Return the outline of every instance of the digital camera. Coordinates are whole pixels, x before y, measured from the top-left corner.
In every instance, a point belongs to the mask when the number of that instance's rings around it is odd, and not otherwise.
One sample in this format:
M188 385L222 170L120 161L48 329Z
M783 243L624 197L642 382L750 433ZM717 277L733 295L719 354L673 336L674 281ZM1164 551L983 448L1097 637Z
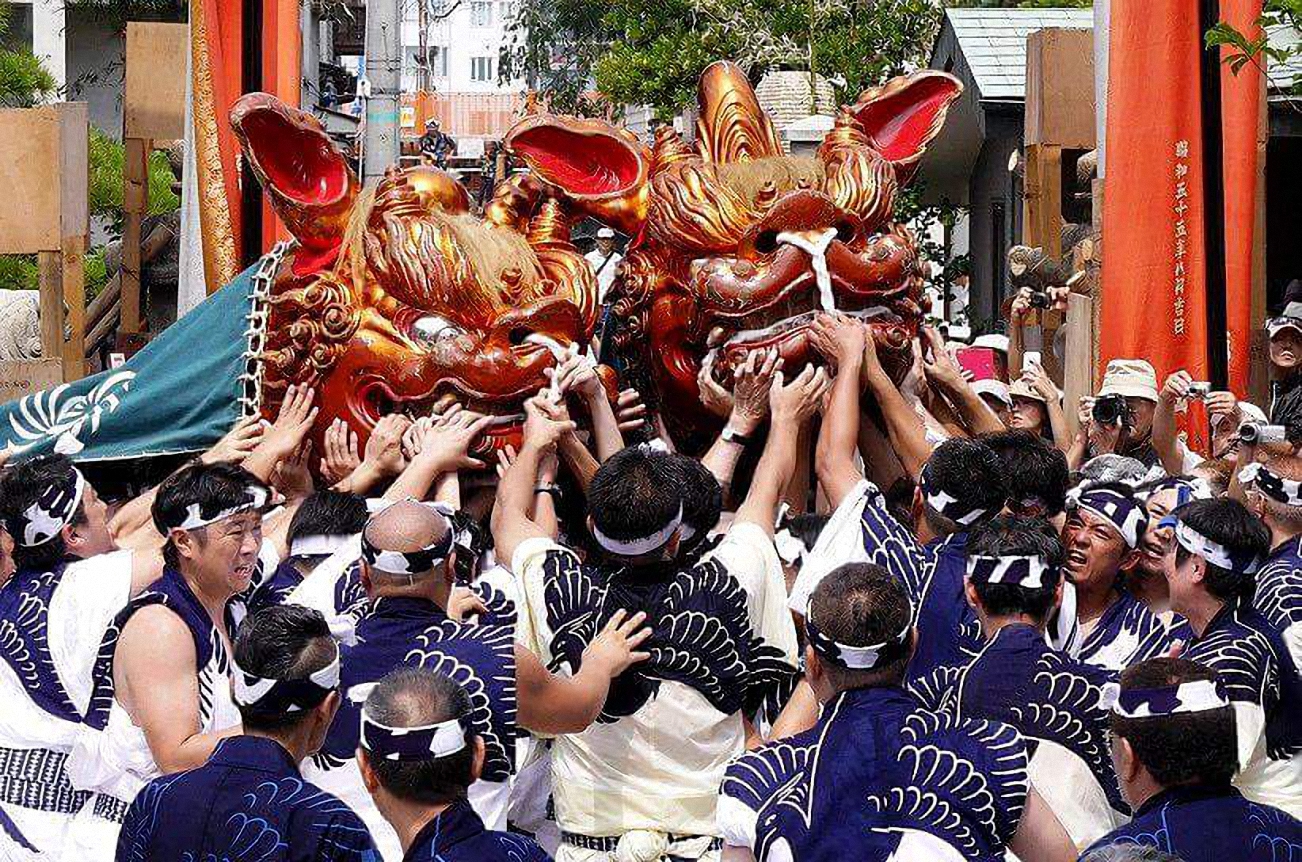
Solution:
M1092 408L1092 416L1095 422L1106 425L1130 425L1130 410L1124 396L1119 394L1100 395L1095 401Z
M1265 425L1258 423L1244 423L1239 430L1239 438L1243 444L1252 445L1267 444L1285 442L1287 438L1287 430L1285 426L1279 425Z

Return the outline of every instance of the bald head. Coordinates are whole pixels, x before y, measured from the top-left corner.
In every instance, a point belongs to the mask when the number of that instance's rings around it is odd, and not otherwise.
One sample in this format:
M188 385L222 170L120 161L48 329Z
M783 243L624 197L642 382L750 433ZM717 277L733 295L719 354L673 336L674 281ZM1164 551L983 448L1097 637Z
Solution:
M409 500L396 503L371 517L363 532L364 543L379 551L410 555L435 546L444 540L451 528L446 516L431 507L418 502ZM381 559L371 565L372 572L388 572ZM432 566L422 570L419 575L433 570Z

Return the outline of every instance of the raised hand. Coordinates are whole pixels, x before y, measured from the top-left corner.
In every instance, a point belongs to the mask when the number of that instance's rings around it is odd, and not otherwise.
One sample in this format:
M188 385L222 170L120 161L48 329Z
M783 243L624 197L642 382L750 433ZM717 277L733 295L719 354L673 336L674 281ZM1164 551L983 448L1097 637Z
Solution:
M836 369L858 365L864 355L868 333L861 322L843 314L835 314L823 313L816 316L809 330L810 342L831 366Z
M715 353L709 353L706 358L697 377L698 388L702 405L713 414L725 419L732 412L734 404L733 394L716 381L713 374L716 357ZM625 390L633 392L636 390Z
M407 464L403 449L404 435L412 424L410 419L400 414L390 414L381 418L373 430L364 450L364 461L373 467L380 475L393 476L401 472Z
M327 429L324 435L324 453L320 467L323 478L331 485L336 484L353 473L362 463L357 436L342 419L335 419Z
M735 431L742 434L749 434L757 429L767 417L769 412L769 396L775 377L782 367L783 361L776 348L765 351L752 351L745 362L736 370L734 378L733 405L730 412L728 424Z
M274 486L286 499L293 500L305 498L313 493L315 486L309 467L313 444L309 438L290 457L280 461L273 472L272 481Z
M951 390L961 387L965 382L961 368L938 332L933 327L924 327L922 331L928 348L924 353L922 360L924 373L928 381L943 388Z
M793 423L798 426L804 423L820 409L831 384L825 369L808 366L789 383L785 383L782 372L777 372L770 394L770 407L775 425L780 422Z
M412 459L426 465L435 465L442 473L463 469L482 469L487 465L481 460L469 455L474 442L494 421L494 417L483 415L467 410L446 413L426 425L421 432L418 444L418 450Z
M264 435L263 425L259 417L253 416L241 420L224 436L208 450L200 456L200 460L209 464L221 462L241 463L257 447ZM2 455L6 461L8 457L7 451ZM0 461L0 466L5 462Z
M584 666L595 665L604 668L610 677L614 678L634 664L644 661L650 657L650 653L636 651L638 647L650 637L653 631L649 628L639 628L646 619L645 612L639 612L628 618L626 610L620 609L615 612L600 633L584 650L581 662Z
M264 432L258 447L272 455L279 461L289 457L300 445L312 426L319 409L313 406L314 390L306 385L291 384L287 390L276 419Z
M575 430L576 424L568 419L568 414L562 412L563 407L549 390L543 390L537 395L525 402L526 418L523 433L523 444L545 449L553 446L566 434Z
M648 410L640 395L636 389L629 388L620 391L616 405L616 415L621 432L639 429L647 422Z

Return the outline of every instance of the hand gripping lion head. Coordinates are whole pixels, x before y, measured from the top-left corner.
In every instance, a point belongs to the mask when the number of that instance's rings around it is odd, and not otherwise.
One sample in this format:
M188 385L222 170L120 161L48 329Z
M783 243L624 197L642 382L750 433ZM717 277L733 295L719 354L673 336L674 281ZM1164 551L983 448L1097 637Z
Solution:
M247 159L273 207L299 243L277 276L269 301L268 335L263 358L263 415L273 416L289 383L313 385L321 408L314 433L318 439L335 419L342 419L365 440L379 418L392 411L425 416L439 403L455 400L468 409L498 416L488 441L499 444L519 434L523 401L548 383L544 372L555 365L561 347L590 341L598 319L597 284L591 269L570 241L570 221L591 214L616 222L611 203L645 196L647 159L643 150L625 134L600 121L557 122L556 132L583 143L587 174L577 170L544 184L526 174L501 185L482 217L472 215L468 193L454 178L432 167L391 168L383 178L363 189L316 119L265 94L250 94L238 100L231 120Z
M790 369L817 359L805 332L815 312L837 310L869 322L884 363L903 375L923 308L923 269L916 242L908 230L891 221L896 199L962 88L950 74L928 71L897 78L867 92L836 116L833 127L813 156L788 155L739 67L719 61L701 75L696 143L691 148L667 126L659 129L651 153L645 214L612 292L618 342L630 371L652 388L674 430L690 433L711 425L700 404L696 376L706 360L724 384L749 350L776 347ZM564 184L574 163L526 121L508 136L508 143L542 179Z

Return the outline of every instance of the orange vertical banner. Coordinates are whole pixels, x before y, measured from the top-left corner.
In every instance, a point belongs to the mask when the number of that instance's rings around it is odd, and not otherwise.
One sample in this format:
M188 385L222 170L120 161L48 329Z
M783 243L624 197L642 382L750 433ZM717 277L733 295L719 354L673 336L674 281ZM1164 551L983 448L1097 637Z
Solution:
M1248 62L1236 75L1224 66L1222 72L1222 100L1226 238L1228 362L1230 388L1241 398L1248 395L1252 331L1263 322L1252 318L1253 252L1255 244L1265 239L1255 235L1259 151L1257 145L1264 76L1256 63ZM1261 34L1256 22L1262 11L1262 0L1221 0L1221 19L1252 39ZM1225 48L1222 52L1227 56L1233 49Z
M1107 118L1107 158L1104 195L1104 248L1101 284L1100 359L1104 365L1112 358L1146 358L1155 366L1160 384L1171 371L1184 368L1198 380L1206 379L1206 311L1199 70L1202 47L1197 0L1111 0Z

